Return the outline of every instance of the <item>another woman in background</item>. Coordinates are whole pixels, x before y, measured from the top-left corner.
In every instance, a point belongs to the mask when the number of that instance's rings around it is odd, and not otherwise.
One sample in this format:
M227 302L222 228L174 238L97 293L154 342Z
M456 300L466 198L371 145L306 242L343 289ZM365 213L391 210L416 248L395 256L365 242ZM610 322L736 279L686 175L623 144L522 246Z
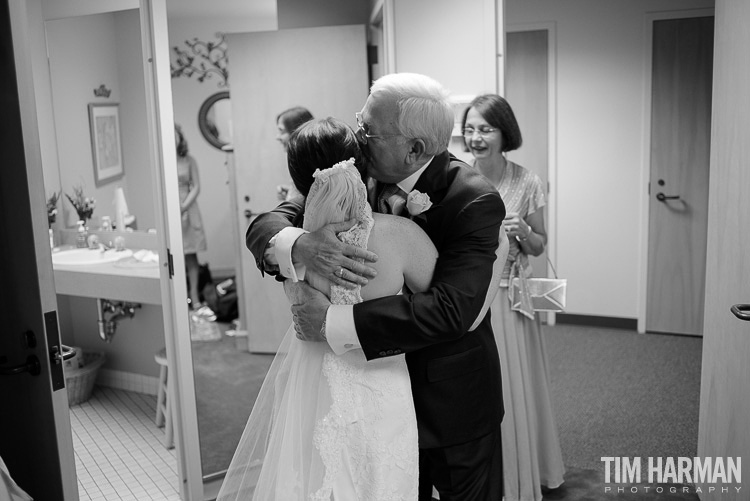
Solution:
M281 144L286 154L290 135L303 124L313 119L313 115L305 108L300 106L296 106L280 113L276 118L277 132L276 138ZM279 185L277 188L277 196L279 200L284 201L299 195L299 193L293 185Z
M532 272L528 257L543 254L547 240L543 211L545 203L544 189L538 175L506 159L504 153L520 148L522 136L512 109L505 99L496 95L481 95L473 100L464 115L462 125L465 144L474 157L474 164L497 189L505 202L507 213L504 223L510 246L498 293L491 307L493 326L501 359L505 416L502 423L502 434L505 501L538 501L542 499L542 486L552 490L563 484L564 466L550 399L546 357L539 316L532 311L525 314L511 309L508 295L509 285L515 276L530 277Z
M188 145L181 128L175 124L175 140L176 146L180 204L182 222L183 248L189 283L189 291L190 308L197 314L211 320L215 320L216 316L210 308L199 301L199 274L200 268L197 255L197 251L206 251L207 245L201 215L197 202L197 198L200 192L200 184L198 168L195 159L188 154Z

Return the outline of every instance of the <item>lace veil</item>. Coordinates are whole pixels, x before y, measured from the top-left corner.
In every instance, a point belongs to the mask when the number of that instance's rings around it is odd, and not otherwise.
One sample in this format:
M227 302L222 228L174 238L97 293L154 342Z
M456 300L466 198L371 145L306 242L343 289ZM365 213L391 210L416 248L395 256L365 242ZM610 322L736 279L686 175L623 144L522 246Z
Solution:
M303 342L296 338L293 327L289 327L265 379L225 478L217 500L299 500L316 499L315 493L324 492L325 468L313 439L317 422L321 422L329 412L332 402L330 389L323 373L323 361L326 354L332 352L326 343ZM354 159L350 159L325 170L315 170L313 183L306 201L303 229L313 231L327 224L356 218L361 222L338 237L350 244L365 247L373 222L371 210L367 202L367 190L354 164ZM359 288L352 291L334 286L331 291L332 304L353 304L360 301ZM295 284L284 284L292 302Z

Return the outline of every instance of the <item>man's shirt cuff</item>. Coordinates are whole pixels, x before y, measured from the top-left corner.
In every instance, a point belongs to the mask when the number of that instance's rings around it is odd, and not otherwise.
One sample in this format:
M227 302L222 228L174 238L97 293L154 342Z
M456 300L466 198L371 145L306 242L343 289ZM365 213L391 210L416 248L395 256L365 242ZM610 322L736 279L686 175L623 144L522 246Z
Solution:
M353 315L353 305L333 305L328 308L326 316L326 336L328 344L336 355L341 355L352 349L361 348L356 332Z
M279 271L281 275L290 279L294 282L304 280L305 268L302 264L295 266L292 262L292 248L297 239L303 234L308 232L300 228L292 227L286 227L276 234L269 243L269 251L273 243L273 253L278 263Z

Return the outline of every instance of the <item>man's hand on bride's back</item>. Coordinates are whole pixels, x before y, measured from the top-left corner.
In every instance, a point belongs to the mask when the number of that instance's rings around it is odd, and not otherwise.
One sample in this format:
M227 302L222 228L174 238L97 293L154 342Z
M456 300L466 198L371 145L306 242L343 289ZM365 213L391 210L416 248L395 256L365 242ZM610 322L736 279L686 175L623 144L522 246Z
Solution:
M369 279L375 277L377 273L375 269L360 262L356 259L374 263L378 259L377 255L369 251L341 242L336 235L353 227L357 223L356 219L339 223L331 223L313 232L304 234L297 239L292 248L292 261L296 264L301 264L305 266L306 270L326 279L335 285L353 288L357 285L366 285Z
M322 342L326 341L323 328L328 308L331 304L328 298L322 293L314 288L309 286L303 282L299 282L294 284L297 288L294 299L299 303L291 305L291 309L293 316L294 328L298 339L305 341Z

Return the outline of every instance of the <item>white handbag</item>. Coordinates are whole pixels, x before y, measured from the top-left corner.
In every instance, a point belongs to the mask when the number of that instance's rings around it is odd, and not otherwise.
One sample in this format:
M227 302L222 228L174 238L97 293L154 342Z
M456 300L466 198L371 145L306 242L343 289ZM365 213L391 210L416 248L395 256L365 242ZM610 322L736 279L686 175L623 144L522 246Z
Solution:
M556 271L550 262L555 278L527 278L518 272L516 264L514 262L515 274L512 270L512 278L509 290L509 297L511 304L511 310L520 312L533 320L535 311L546 311L561 312L565 310L566 300L567 279L558 279Z

